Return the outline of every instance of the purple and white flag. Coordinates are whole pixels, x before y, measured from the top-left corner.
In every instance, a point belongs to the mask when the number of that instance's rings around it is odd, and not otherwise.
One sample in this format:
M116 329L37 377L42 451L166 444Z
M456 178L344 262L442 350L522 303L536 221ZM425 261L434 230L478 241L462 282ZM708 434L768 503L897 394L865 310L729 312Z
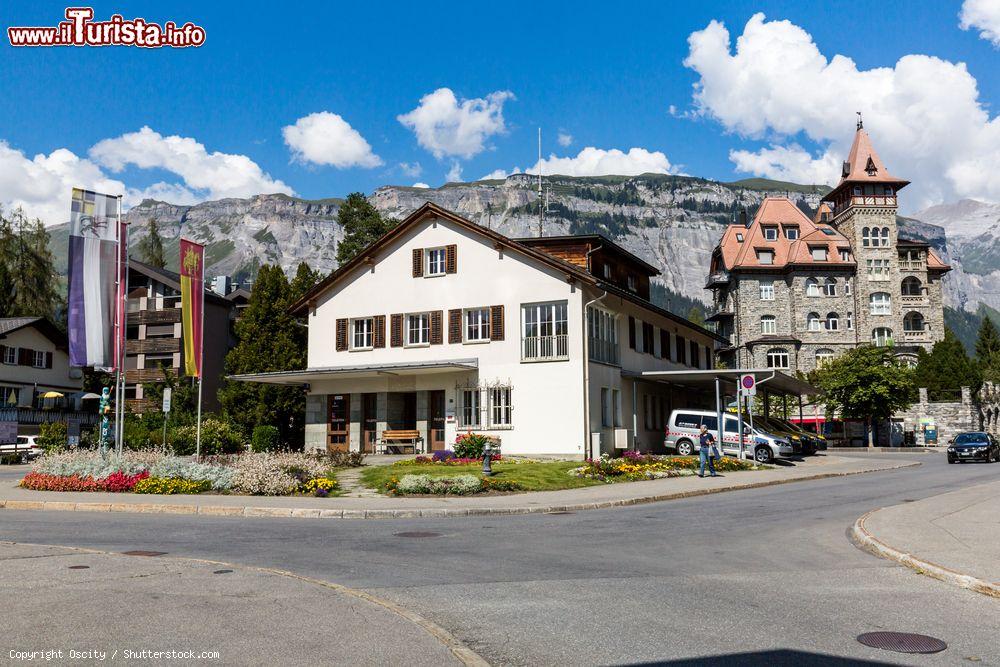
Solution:
M68 321L70 364L74 366L112 369L116 366L114 356L114 326L116 315L116 282L118 258L118 197L73 188L70 225L68 274L69 278Z

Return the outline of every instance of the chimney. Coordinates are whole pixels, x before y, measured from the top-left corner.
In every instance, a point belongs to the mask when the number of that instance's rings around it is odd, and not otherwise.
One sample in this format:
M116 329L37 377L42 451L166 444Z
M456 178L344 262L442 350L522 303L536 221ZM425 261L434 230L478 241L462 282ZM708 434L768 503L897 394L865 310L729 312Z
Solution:
M739 220L740 224L744 227L748 227L747 213L746 209L741 209L739 216Z

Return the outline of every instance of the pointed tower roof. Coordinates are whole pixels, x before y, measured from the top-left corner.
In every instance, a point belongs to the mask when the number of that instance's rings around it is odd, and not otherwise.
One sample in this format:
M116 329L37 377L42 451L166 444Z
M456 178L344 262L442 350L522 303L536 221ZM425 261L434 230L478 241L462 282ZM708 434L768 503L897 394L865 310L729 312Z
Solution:
M910 183L891 174L874 148L867 132L859 122L852 146L847 159L843 164L841 179L836 187L822 199L829 201L835 199L835 195L847 185L880 184L894 184L899 189Z

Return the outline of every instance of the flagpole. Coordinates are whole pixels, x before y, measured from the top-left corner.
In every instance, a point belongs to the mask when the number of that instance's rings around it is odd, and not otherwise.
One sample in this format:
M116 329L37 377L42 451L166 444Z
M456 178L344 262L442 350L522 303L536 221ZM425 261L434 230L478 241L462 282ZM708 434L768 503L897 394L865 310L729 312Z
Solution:
M120 278L122 282L119 298L120 317L119 356L119 364L121 383L120 404L121 402L120 413L121 417L120 436L118 443L118 455L122 454L124 445L125 407L125 387L127 379L125 367L127 328L126 324L127 312L127 293L129 262L129 227L126 223L123 228L121 220L122 204L122 195L118 195L118 218L119 234L124 233L124 239L125 249L122 258L123 265Z
M117 203L116 220L116 234L117 238L115 296L116 307L115 312L115 343L113 347L115 356L114 364L116 369L115 380L115 422L114 449L117 454L121 452L120 448L122 428L120 413L122 401L122 370L120 362L120 352L118 348L121 344L122 322L121 302L122 260L121 210L121 196L116 198Z
M204 254L202 254L201 269L201 282L199 286L201 300L200 317L201 315L200 330L200 343L198 369L198 392L196 444L196 456L200 459L201 451L201 424L202 402L202 390L204 370L203 366L204 352L204 326L205 312L204 308L205 300L205 261Z

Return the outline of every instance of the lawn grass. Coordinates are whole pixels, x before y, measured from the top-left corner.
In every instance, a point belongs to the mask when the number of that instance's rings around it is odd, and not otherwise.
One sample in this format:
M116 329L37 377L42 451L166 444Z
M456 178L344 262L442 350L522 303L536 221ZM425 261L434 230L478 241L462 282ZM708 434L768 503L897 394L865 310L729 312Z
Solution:
M581 478L569 475L567 471L583 464L579 461L549 461L545 462L515 464L498 462L491 465L495 478L517 482L527 491L538 491L555 490L584 487L603 484L600 480ZM385 492L387 483L391 477L399 478L408 474L420 474L432 476L453 476L463 474L481 475L482 465L477 463L462 465L438 465L424 464L388 465L367 467L363 470L360 480L366 487Z

